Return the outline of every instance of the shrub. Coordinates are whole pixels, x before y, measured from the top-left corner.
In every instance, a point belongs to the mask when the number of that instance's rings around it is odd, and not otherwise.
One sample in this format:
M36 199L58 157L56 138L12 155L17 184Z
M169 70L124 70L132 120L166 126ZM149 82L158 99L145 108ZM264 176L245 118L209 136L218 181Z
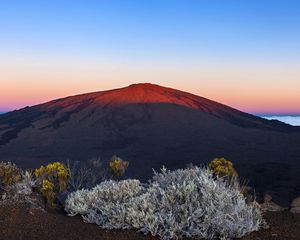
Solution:
M10 162L1 162L0 165L0 177L1 185L6 186L10 186L14 185L21 180L22 176L22 169L19 168L14 164Z
M122 177L127 169L129 165L129 162L123 160L115 155L111 158L111 159L109 163L109 169L112 176L116 178Z
M92 158L86 161L73 161L67 160L65 165L69 173L68 184L69 189L68 190L72 191L81 189L85 188L92 188L97 184L109 178L115 179L119 179L123 177L129 165L129 163L114 155L110 160L107 168L103 166L103 162L98 158Z
M72 216L79 214L83 215L83 219L87 222L91 223L95 223L105 228L111 229L116 228L129 228L130 226L126 219L128 214L129 214L123 206L131 202L135 197L141 194L144 190L144 188L138 180L127 180L119 181L109 180L101 183L91 190L83 189L69 194L65 204L65 210Z
M103 182L91 190L83 190L72 193L68 196L65 209L71 215L81 214L86 222L95 223L102 227L110 229L115 228L119 229L132 227L137 229L146 234L150 233L164 239L178 239L184 237L196 237L208 239L241 237L250 232L257 230L263 222L261 213L258 207L255 203L246 203L245 198L241 193L241 189L237 181L226 181L226 179L215 176L211 170L194 167L189 169L181 169L172 172L165 169L160 173L155 173L153 179L149 183L147 187L143 187L138 180L110 181Z
M35 180L33 178L33 174L31 171L27 170L22 173L22 177L20 181L19 182L15 184L16 193L19 195L30 195L33 191L34 187L35 189L36 184Z
M68 186L70 191L78 190L84 188L91 188L95 186L97 184L106 179L107 172L103 165L102 161L98 158L92 158L90 159L82 162L78 161L73 161L67 160L65 165L69 173Z
M224 159L226 158L216 158L209 163L209 167L213 172L215 174L220 177L225 177L227 176L231 178L233 177L237 177L238 175L236 171L233 166L232 162L229 160Z
M22 169L11 163L0 163L1 167L2 165L1 171L9 169L9 171L3 171L7 174L2 174L3 178L1 179L0 204L3 205L20 204L20 202L23 206L27 206L30 208L38 209L44 211L44 205L41 200L40 195L34 192L34 189L36 185L32 172L28 170L24 171Z
M42 182L41 191L43 195L46 199L48 204L53 204L56 198L56 194L54 189L54 184L48 180L46 179L45 178Z
M41 192L44 197L45 198L48 205L51 206L55 205L55 201L58 193L62 193L62 192L66 191L69 175L69 173L67 169L63 163L57 162L52 162L54 163L49 163L46 167L42 166L38 169L35 170L35 176Z
M213 172L216 175L220 177L225 177L229 179L227 180L234 181L240 181L241 189L242 194L248 199L250 199L254 200L255 197L253 192L251 192L251 188L248 186L246 181L241 181L238 179L238 175L236 171L233 166L232 162L229 160L224 159L226 158L215 158L214 160L209 163L209 167Z

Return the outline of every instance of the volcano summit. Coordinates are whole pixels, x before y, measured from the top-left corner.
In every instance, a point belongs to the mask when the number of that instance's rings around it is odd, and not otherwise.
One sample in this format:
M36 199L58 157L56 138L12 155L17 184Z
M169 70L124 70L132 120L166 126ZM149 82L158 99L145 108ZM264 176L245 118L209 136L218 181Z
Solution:
M284 203L300 194L300 132L299 127L295 127L276 121L269 121L237 110L219 103L185 92L146 83L147 84L136 84L123 88L73 96L26 108L0 115L0 160L12 161L23 167L36 167L42 163L69 159L84 161L92 157L99 156L103 159L108 159L115 153L130 162L129 175L144 180L152 175L152 168L159 169L163 165L172 169L183 167L188 163L199 164L206 163L216 157L224 157L232 160L240 175L245 178L260 192L270 191L278 201Z

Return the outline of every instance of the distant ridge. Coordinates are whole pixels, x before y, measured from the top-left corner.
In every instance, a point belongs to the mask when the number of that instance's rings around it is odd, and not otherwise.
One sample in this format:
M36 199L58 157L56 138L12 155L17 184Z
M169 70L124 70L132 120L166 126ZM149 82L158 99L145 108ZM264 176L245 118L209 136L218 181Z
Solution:
M286 203L290 199L300 193L300 128L291 126L275 120L271 121L242 112L230 107L202 97L174 89L148 83L141 83L122 88L67 97L11 112L0 116L0 160L13 161L24 167L34 167L49 161L71 159L84 161L92 157L99 156L105 160L109 159L113 154L117 154L130 162L129 176L145 180L152 175L152 168L158 169L163 165L172 169L182 167L189 163L200 164L206 163L216 157L222 156L232 160L241 176L249 179L251 184L260 192L270 191L281 201Z

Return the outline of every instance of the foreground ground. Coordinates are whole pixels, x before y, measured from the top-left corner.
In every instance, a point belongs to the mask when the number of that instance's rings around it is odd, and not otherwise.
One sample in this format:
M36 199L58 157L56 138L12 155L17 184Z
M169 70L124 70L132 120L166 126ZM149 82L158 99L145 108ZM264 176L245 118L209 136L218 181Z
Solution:
M29 210L23 207L17 206L13 207L9 206L0 206L0 240L40 240L49 239L72 240L112 240L116 239L121 240L137 240L141 239L149 240L158 238L150 236L144 236L141 234L134 231L109 231L100 229L97 225L83 223L80 217L67 217L62 211L52 210L47 213L36 210ZM285 212L266 213L265 217L270 227L269 229L259 231L243 238L245 240L267 240L286 239L293 240L300 239L300 215L294 215L287 211Z

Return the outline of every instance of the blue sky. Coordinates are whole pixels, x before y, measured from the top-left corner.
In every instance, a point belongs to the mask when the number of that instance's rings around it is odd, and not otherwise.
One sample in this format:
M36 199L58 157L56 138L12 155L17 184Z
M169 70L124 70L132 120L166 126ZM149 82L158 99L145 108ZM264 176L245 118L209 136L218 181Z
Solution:
M35 103L64 95L116 87L134 82L141 82L145 80L193 92L225 103L249 112L263 112L259 107L249 106L250 98L229 98L232 93L250 90L255 91L255 86L261 86L270 97L265 99L258 93L259 102L265 101L265 112L283 112L284 104L291 105L286 99L291 97L294 105L300 104L300 97L296 96L295 88L300 87L299 73L300 59L300 1L282 0L246 0L242 1L220 0L177 1L173 0L124 1L119 0L95 1L87 0L33 1L1 0L0 5L0 79L6 87L10 84L23 85L17 96L8 86L5 92L10 92L11 99L17 99L25 85L29 88L34 85L38 92L46 92L41 96L33 97L30 91L13 104L8 97L1 99L0 110L5 108L9 109ZM61 69L65 77L52 78L53 69ZM77 67L84 65L90 72L85 79ZM289 112L300 112L300 108L287 106ZM280 100L278 111L269 104ZM8 73L8 69L18 72L18 76ZM277 78L273 76L287 76L287 79ZM105 75L102 68L111 70ZM239 77L247 74L254 76L243 78ZM267 91L269 86L274 84L273 90ZM187 72L187 77L177 77ZM229 84L235 90L227 89ZM64 81L63 87L57 83ZM43 79L46 74L50 79ZM177 73L179 66L182 72ZM29 69L37 69L28 73ZM223 91L225 96L219 97ZM209 68L209 73L203 74ZM72 85L72 90L66 89ZM163 69L169 73L162 73ZM149 73L155 75L150 78ZM42 80L44 85L39 85ZM61 88L67 88L62 92Z
M300 22L300 2L287 0L259 1L206 0L190 1L163 0L157 1L152 0L146 1L93 1L87 0L83 1L26 1L2 0L0 4L1 52L22 51L32 54L36 53L55 54L74 54L78 55L95 54L119 55L126 54L130 58L147 58L164 57L179 61L183 55L191 59L204 61L203 56L209 61L217 59L221 60L238 61L235 57L244 58L251 62L257 62L258 58L262 61L293 63L299 60L300 50L299 46L300 38L299 26Z

